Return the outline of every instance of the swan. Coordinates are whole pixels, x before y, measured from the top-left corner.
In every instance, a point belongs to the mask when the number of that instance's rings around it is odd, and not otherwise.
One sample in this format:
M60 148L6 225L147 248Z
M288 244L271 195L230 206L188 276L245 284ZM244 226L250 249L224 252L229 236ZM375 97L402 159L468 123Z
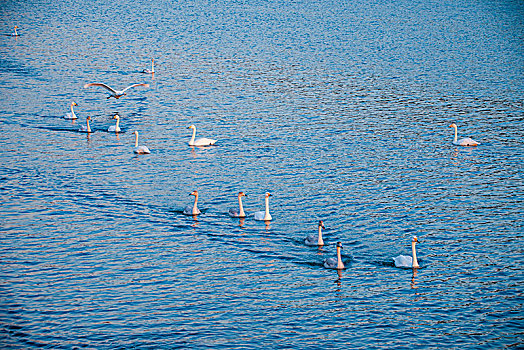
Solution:
M86 119L86 125L81 126L81 129L80 127L79 132L90 133L92 133L92 131L90 127L89 120L90 122L91 118L89 115Z
M99 86L104 88L110 91L110 95L106 98L108 99L112 97L116 98L117 99L125 95L127 90L132 88L135 87L140 86L149 87L149 84L140 83L131 85L122 90L115 90L107 85L102 83L89 83L84 85L84 88L87 88L91 86Z
M66 119L73 120L78 119L74 111L73 106L77 106L76 102L71 102L70 106L71 110L71 112L66 114L64 117Z
M453 127L455 132L453 144L461 146L476 146L480 144L480 143L470 138L464 138L458 141L457 140L457 125L454 123L453 123L448 127Z
M196 140L195 141L196 130L196 126L192 125L188 127L188 129L192 129L193 131L191 139L188 144L191 146L208 146L213 145L215 144L217 140L206 138L200 138Z
M417 237L415 236L414 236L411 243L412 247L412 256L408 256L400 255L394 258L393 259L396 267L413 268L418 268L419 266L417 259L415 246L418 241Z
M341 242L337 242L337 258L327 258L324 262L324 266L325 268L334 269L340 270L345 268L345 267L342 261L341 254L341 249L343 249L342 244Z
M118 114L114 114L116 115L112 118L115 119L116 119L116 125L113 125L108 128L108 132L121 132L121 130L119 126L119 122L120 118Z
M154 66L154 59L151 59L152 63L151 64L151 70L147 69L145 69L140 73L153 74L155 73Z
M19 27L15 25L14 28L14 32L10 34L12 35L10 36L19 36L19 33L18 35L17 30Z
M198 191L196 190L192 192L188 195L194 195L195 197L194 205L192 206L190 205L186 206L183 212L186 215L198 215L202 212L197 208L198 195Z
M138 131L134 131L135 137L135 142L134 153L139 154L149 154L151 153L149 149L145 146L138 146Z
M265 197L265 211L258 211L254 213L254 219L257 220L261 221L261 220L265 221L269 221L272 220L272 217L269 212L269 197L272 195L268 192L266 192Z
M244 193L239 191L238 196L239 207L238 211L236 208L230 208L229 210L229 214L231 217L235 217L242 218L246 217L243 207L242 200L243 195L244 196L248 196Z
M320 220L318 224L318 235L313 235L315 234L308 235L305 239L305 243L306 245L315 246L323 246L324 242L322 236L322 229L325 228L324 224L322 220Z

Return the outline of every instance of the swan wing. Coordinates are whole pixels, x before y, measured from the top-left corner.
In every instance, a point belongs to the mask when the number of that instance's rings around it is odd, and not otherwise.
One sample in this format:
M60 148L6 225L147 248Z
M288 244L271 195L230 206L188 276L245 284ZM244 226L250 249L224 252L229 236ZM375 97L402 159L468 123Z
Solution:
M195 146L206 146L213 145L215 144L217 140L206 138L200 138L196 140L195 140L193 144Z
M234 217L239 217L240 215L239 210L232 208L230 208L229 211L229 216Z
M479 143L476 141L470 138L464 138L459 141L458 144L462 146L477 146Z
M140 86L149 87L149 84L141 83L137 83L139 84L134 84L127 87L123 90L121 91L123 92L127 91L127 90L132 88L135 87Z
M333 258L329 258L324 261L324 267L329 268L336 268L337 266L337 259Z
M134 148L134 153L141 154L150 154L150 150L145 146L139 146Z
M305 244L308 245L318 245L318 237L317 237L314 235L308 235L305 239Z
M413 258L411 256L407 256L401 255L400 256L393 258L394 262L396 267L412 267L413 262Z
M117 91L105 84L101 83L89 83L84 85L84 88L87 88L93 86L97 86L102 87L106 89L116 95Z
M257 220L264 220L265 213L266 212L260 211L254 213L254 219Z

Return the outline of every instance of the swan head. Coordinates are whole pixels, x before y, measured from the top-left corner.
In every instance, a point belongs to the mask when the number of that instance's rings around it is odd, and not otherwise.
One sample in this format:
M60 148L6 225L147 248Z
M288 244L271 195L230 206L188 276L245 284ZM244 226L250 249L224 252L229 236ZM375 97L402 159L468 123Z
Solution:
M115 114L113 118L111 119L119 119L120 118L118 114Z
M89 116L87 116L86 120L89 121L91 120L91 117Z
M71 106L77 106L77 103L73 101L72 103L71 101Z
M453 122L450 126L449 124L449 127L452 127L456 129L457 127L458 126L454 123Z
M337 243L337 248L343 249L342 243L340 241L338 242Z
M267 192L266 191L265 198L269 198L271 195L272 197L271 193Z
M195 190L188 195L191 195L198 196L198 192L199 191Z
M138 135L138 131L134 131L133 134Z
M323 228L324 230L325 228L324 224L322 220L320 220L318 224L318 226Z
M187 128L190 129L195 129L197 128L193 125L191 125Z
M15 25L14 28L14 29L18 29L19 27Z
M414 243L418 243L419 242L417 236L413 236L412 242Z
M247 195L243 192L239 192L238 195L238 197L247 197Z

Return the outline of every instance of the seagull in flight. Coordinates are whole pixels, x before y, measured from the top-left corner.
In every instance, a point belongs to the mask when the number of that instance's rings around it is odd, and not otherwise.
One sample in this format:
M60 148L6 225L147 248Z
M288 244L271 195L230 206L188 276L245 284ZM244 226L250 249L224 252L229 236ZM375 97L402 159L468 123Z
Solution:
M116 90L103 83L89 83L84 85L84 88L87 88L91 86L99 86L104 88L110 91L110 95L106 98L108 99L112 97L116 98L117 99L125 95L127 90L132 88L135 87L140 86L149 87L149 84L142 83L136 84L131 85L122 90Z

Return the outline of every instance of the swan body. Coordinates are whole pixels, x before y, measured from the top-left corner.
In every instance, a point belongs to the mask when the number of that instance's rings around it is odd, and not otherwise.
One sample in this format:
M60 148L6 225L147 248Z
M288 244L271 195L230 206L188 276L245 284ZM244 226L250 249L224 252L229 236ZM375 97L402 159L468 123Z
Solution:
M453 127L454 129L454 139L453 143L454 145L463 146L476 146L480 144L480 143L470 138L465 138L458 140L457 125L454 123L453 123L448 127Z
M183 212L186 215L198 215L202 212L197 208L198 196L198 191L196 190L188 194L195 196L195 200L193 206L190 205L186 206Z
M246 217L243 207L242 201L242 197L247 196L247 195L242 192L239 192L238 195L239 209L234 208L230 208L229 210L229 214L231 217L235 217L242 218Z
M17 30L19 27L15 25L14 28L14 32L10 34L12 35L10 36L19 36L19 33L18 35Z
M84 85L84 88L87 88L91 86L97 86L102 87L106 89L110 92L110 95L106 98L108 99L112 97L116 98L117 99L125 95L127 90L132 88L135 87L140 86L149 87L149 84L140 83L131 85L122 90L116 90L103 83L89 83Z
M138 131L134 131L135 137L135 142L134 153L139 154L149 154L151 153L149 149L145 146L138 146Z
M322 236L322 228L326 229L322 220L318 222L318 235L313 235L315 234L308 235L305 239L305 244L311 246L323 246L324 242Z
M154 59L151 59L152 63L151 64L151 70L147 69L145 69L140 73L153 74L155 73L154 66Z
M324 261L324 267L330 269L335 269L340 270L345 268L345 267L342 261L341 254L342 245L341 242L337 242L337 258L329 258Z
M255 220L264 221L268 221L272 220L272 217L269 212L269 198L271 195L268 191L265 196L265 211L258 211L254 213L254 218Z
M208 146L213 145L215 144L217 140L206 138L200 138L195 140L196 132L196 128L193 124L187 128L193 130L192 135L192 136L189 142L189 146Z
M416 251L416 247L415 246L418 241L417 237L415 235L412 240L412 256L408 256L400 255L394 258L393 259L396 267L403 268L418 268L419 266L417 259Z
M90 133L92 133L92 131L90 127L89 120L90 122L91 118L89 115L86 119L86 125L81 126L81 129L80 127L79 132Z
M119 122L120 118L118 114L117 114L112 118L115 119L116 119L116 125L113 125L108 128L108 132L121 132L121 128L119 126Z
M74 102L71 102L70 108L71 110L71 112L66 114L64 117L65 119L72 120L78 119L78 118L75 113L73 107L78 105Z

